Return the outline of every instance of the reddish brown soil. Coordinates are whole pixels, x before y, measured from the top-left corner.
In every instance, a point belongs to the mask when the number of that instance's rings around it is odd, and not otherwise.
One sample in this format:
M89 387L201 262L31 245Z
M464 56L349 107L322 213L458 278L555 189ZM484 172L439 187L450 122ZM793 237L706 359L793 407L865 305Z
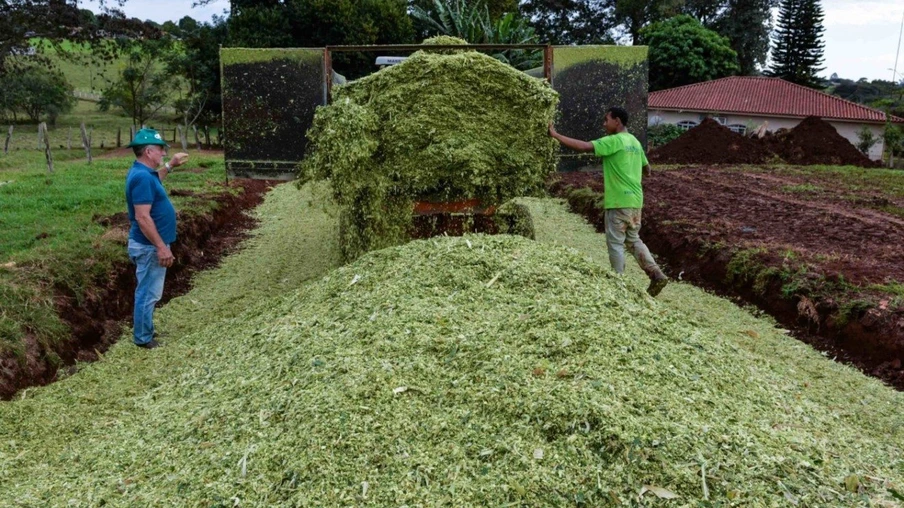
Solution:
M697 126L689 130L676 139L652 151L649 156L649 160L654 163L665 164L761 164L774 157L772 153L762 144L754 141L732 131L713 120L708 118Z
M110 158L131 157L135 156L132 149L127 147L119 147L121 148L111 149L103 153L93 156L93 158L102 159ZM206 148L199 151L192 144L187 151L191 154L210 156L223 156L224 152L223 149L212 149ZM168 151L171 155L181 150L181 146L175 145L171 145ZM197 170L190 170L193 172Z
M69 288L55 288L55 302L58 314L72 331L71 339L53 350L63 360L58 363L50 361L32 336L27 338L24 361L10 355L0 358L0 398L8 399L19 390L31 386L47 384L56 380L61 370L70 371L76 362L94 361L120 337L123 326L131 320L133 295L135 287L134 266L125 260L115 266L104 280L97 280L95 286L87 289L80 301ZM194 273L214 266L240 242L255 225L255 219L244 213L261 203L265 194L276 182L256 180L234 180L229 183L231 189L241 188L242 192L235 196L227 189L215 196L207 196L218 202L217 210L211 214L180 219L177 242L173 247L176 264L168 270L162 303L187 292ZM97 222L110 228L105 236L121 240L124 245L129 225L127 214L123 212L110 217L98 218Z
M809 194L787 190L811 183L810 178L770 172L743 172L711 167L696 167L657 173L644 181L645 195L644 225L641 236L673 278L682 279L759 306L796 333L797 338L900 389L904 389L904 308L894 303L894 296L871 289L867 285L904 281L904 219L877 209L890 205L904 208L904 199L890 198L868 189L852 201L848 190L834 187L830 174L818 181L820 190ZM589 187L601 192L602 182L599 173L565 173L550 189L570 201L572 207L602 230L602 216L589 199L567 192L568 187ZM729 276L732 254L743 249L764 249L755 260L776 270L759 281ZM804 268L801 285L788 292L779 270ZM854 308L847 320L840 318L842 308L859 299L870 304Z
M775 134L764 137L761 144L777 154L785 161L791 164L800 165L826 164L831 165L851 165L863 167L878 167L882 164L871 160L861 152L845 138L839 134L833 126L819 118L810 116L805 119L790 131L781 131Z

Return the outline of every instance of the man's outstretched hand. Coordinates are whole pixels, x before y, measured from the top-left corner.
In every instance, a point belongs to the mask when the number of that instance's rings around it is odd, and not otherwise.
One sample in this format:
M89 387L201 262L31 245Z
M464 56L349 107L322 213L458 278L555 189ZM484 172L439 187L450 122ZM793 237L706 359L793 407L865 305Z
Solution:
M169 162L170 166L174 168L183 165L187 160L189 156L188 154L183 152L179 152L172 157Z

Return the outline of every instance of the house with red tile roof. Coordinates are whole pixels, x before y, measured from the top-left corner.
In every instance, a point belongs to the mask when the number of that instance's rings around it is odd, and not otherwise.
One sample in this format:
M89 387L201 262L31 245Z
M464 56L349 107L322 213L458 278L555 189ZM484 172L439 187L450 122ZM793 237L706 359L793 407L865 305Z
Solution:
M648 118L651 125L664 122L675 124L686 129L692 128L707 117L712 117L730 129L743 134L767 123L767 130L774 131L783 128L791 129L807 116L818 116L835 127L838 133L856 145L859 141L858 133L864 128L868 128L879 141L870 151L868 155L873 160L881 159L884 147L881 138L886 122L904 123L904 119L888 115L881 111L773 77L734 76L650 93L648 100Z

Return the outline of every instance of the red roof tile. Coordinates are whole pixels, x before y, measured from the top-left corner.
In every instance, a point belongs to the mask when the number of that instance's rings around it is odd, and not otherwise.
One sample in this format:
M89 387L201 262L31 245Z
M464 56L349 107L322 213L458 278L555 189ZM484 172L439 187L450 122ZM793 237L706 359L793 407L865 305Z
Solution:
M776 78L766 77L735 76L649 93L648 108L696 111L712 113L731 113L766 116L798 117L817 116L826 119L879 123L887 121L884 112ZM893 122L904 122L904 120L890 115Z

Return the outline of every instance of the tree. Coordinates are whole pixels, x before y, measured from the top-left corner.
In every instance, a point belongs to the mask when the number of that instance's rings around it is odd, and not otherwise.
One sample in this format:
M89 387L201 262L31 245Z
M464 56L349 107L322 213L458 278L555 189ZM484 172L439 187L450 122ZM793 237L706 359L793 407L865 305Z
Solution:
M713 29L728 39L732 48L738 54L739 74L744 75L753 75L758 73L761 68L765 66L770 48L770 35L772 28L772 9L778 4L777 0L728 0L724 13L706 27Z
M488 10L490 15L491 19L496 20L508 13L518 12L519 0L475 0L473 4L480 4ZM434 0L409 0L409 11L418 8L432 14L436 14L431 12L434 7Z
M4 119L10 118L15 122L17 119L17 113L20 108L24 98L24 92L20 78L21 74L8 73L4 75L0 75L0 114Z
M888 122L883 133L884 145L889 157L888 167L890 168L894 167L894 154L902 149L902 142L904 142L904 130L902 130L900 126L889 123Z
M42 67L34 66L17 73L21 94L18 108L25 112L32 121L36 123L41 122L41 117L46 115L49 123L54 126L58 115L71 111L75 102L72 92L72 87L59 72L52 71Z
M229 36L227 45L250 47L319 47L327 45L362 45L407 43L412 41L414 33L411 20L407 12L407 0L298 0L272 1L232 0L228 26ZM335 55L334 66L352 78L361 76L373 70L373 54L342 53Z
M165 53L171 49L171 41L165 40L149 41L126 41L122 43L128 46L126 53L126 64L119 74L118 79L103 92L99 107L103 112L113 107L118 108L131 117L134 125L142 125L152 118L166 105L168 96L173 90L167 75L159 70L159 62L164 59Z
M115 55L115 47L104 42L115 36L140 37L152 37L155 33L154 29L139 21L127 19L122 12L114 9L104 9L100 16L79 8L77 0L0 0L0 75L36 64L50 65L50 59L32 51L32 41L37 38L54 48L57 54L66 55L67 51L63 41L89 44L96 59L111 60Z
M208 124L217 123L222 110L220 80L219 47L226 42L227 34L226 19L215 16L211 23L199 24L189 17L184 17L174 29L180 35L180 51L167 52L164 57L168 74L181 76L185 84L184 90L180 90L180 96L174 101L173 105L182 117L182 122L186 130L199 121Z
M38 65L33 65L26 67L20 67L16 73L9 73L0 77L0 113L11 117L15 120L19 111L25 113L32 122L39 123L44 116L51 125L55 124L57 117L61 114L71 111L75 103L71 86L60 73Z
M527 44L536 43L537 39L533 28L529 26L528 21L513 12L507 13L494 22L487 7L479 2L468 3L467 0L435 0L430 10L419 7L412 7L411 15L420 24L427 36L440 35L447 35L461 38L473 44ZM538 51L511 50L495 53L494 57L522 70L529 69L541 65L542 57Z
M773 61L769 74L801 85L816 88L821 84L817 74L825 68L820 66L823 60L824 45L822 41L823 27L823 12L818 0L782 0L774 42Z
M681 11L697 19L706 27L729 39L732 48L738 55L740 75L756 75L766 63L770 45L770 36L772 29L772 9L778 6L779 0L685 0Z
M615 27L614 14L614 4L612 0L526 0L521 3L521 13L530 20L539 41L554 44L609 44L613 42L610 32Z
M669 18L679 13L683 4L683 0L615 0L615 20L624 26L631 39L632 44L636 44L639 39L641 29L650 23Z
M717 21L722 18L726 8L726 0L685 0L682 10L683 13L690 15L699 20L702 24L708 28L712 28Z
M688 15L680 15L664 21L651 24L640 31L641 42L649 46L649 64L650 90L657 90L710 80L732 75L738 72L737 55L731 48L727 39L714 32L703 27L700 22Z
M518 13L518 0L473 0L469 3L475 6L479 5L487 9L491 20L495 21L510 13ZM437 17L439 13L436 9L435 0L409 0L409 12L419 10L427 14L428 17L433 18ZM427 26L420 25L416 18L414 25L416 38L419 40L429 37L435 33L430 32Z

